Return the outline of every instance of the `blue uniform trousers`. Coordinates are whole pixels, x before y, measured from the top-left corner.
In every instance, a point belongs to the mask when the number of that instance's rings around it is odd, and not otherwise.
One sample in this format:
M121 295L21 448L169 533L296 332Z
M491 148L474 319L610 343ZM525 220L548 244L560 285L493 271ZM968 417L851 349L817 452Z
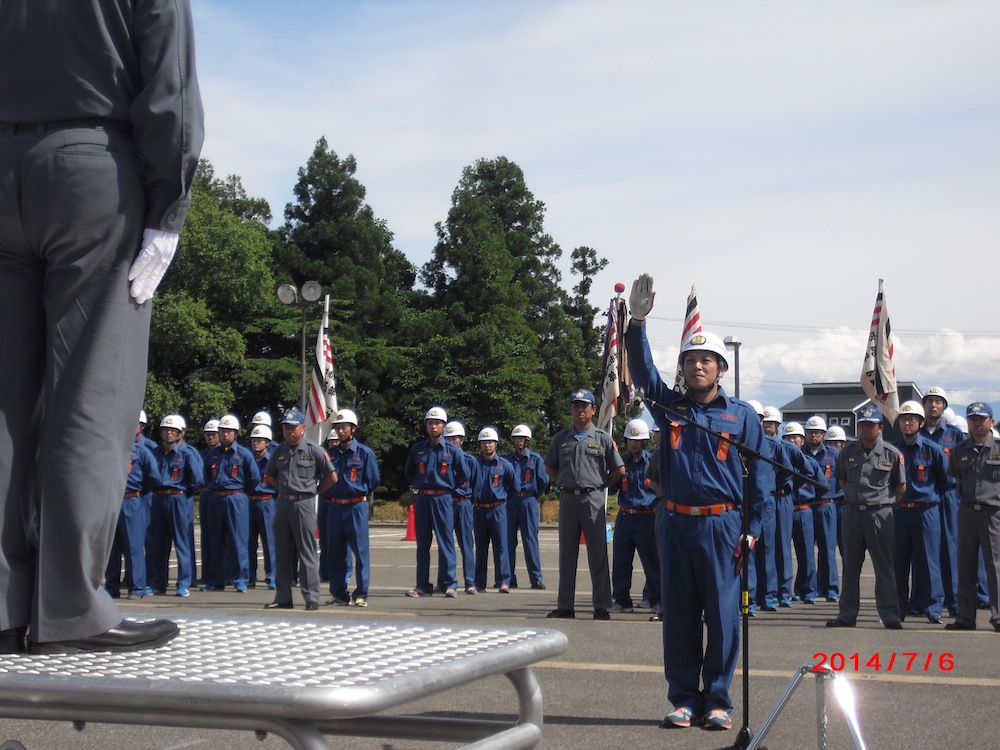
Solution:
M332 565L329 559L329 552L330 542L327 536L327 519L329 512L329 505L320 499L317 511L318 542L320 547L319 557L320 577L320 582L328 582L329 571ZM346 589L349 584L354 573L353 558L348 553L344 560L345 575L343 585Z
M772 609L776 608L778 603L777 592L778 588L775 551L776 523L776 504L774 496L765 498L761 511L762 532L754 547L753 553L750 557L750 567L748 571L749 589L749 596L751 611L756 605L763 608Z
M436 537L439 550L438 565L445 571L440 583L447 589L455 586L456 567L454 533L454 504L451 493L437 495L417 494L415 506L416 560L416 589L430 594L433 590L430 581L430 551L432 536Z
M814 505L812 510L813 526L816 548L817 591L819 595L835 602L839 597L840 585L836 553L837 547L837 508L832 501L825 501L821 504Z
M776 568L778 600L780 605L789 605L793 592L793 581L794 571L792 559L792 544L793 504L790 496L781 496L776 498L775 533L775 564Z
M529 581L532 585L543 583L538 534L539 526L539 503L536 496L514 496L507 499L508 527L508 542L507 547L511 573L511 587L516 588L518 584L515 569L519 531L523 544L523 553Z
M155 526L156 576L153 580L153 585L158 594L167 590L171 543L174 547L178 565L177 587L191 587L193 571L193 562L189 531L193 521L193 499L186 494L177 494L157 495L154 502L154 515L150 523Z
M354 598L367 598L370 580L369 523L369 503L364 501L347 504L328 503L326 517L326 539L330 546L328 578L330 583L330 592L333 597L343 601L349 600L348 585L350 578L348 571L348 562L354 560L356 584L353 593Z
M797 563L797 567L794 583L794 593L795 599L807 602L814 602L817 595L816 578L816 569L814 545L813 512L811 505L793 510L792 531L792 541L794 546Z
M231 578L236 589L246 589L249 577L248 549L249 541L249 499L245 493L239 492L233 494L221 495L210 493L208 497L211 540L213 552L211 569L203 566L203 573L206 583L217 589L222 589L230 577L227 573L225 560L229 558L234 563Z
M275 589L275 548L273 532L273 523L275 508L275 500L271 498L266 500L251 500L250 509L250 526L248 544L249 585L254 586L257 580L258 550L258 541L262 548L264 560L264 570L266 582L269 589Z
M844 556L844 551L842 531L843 529L843 514L844 502L839 502L835 501L836 518L837 544L842 560Z
M145 565L147 584L147 590L152 586L152 582L156 579L156 533L153 521L154 517L154 503L158 502L157 496L151 492L143 496L146 505L148 522L147 526L145 542Z
M915 613L941 617L944 604L944 592L942 584L940 564L940 511L935 505L924 508L894 508L895 553L894 558L895 574L901 617ZM912 571L912 588L908 585Z
M212 505L220 502L221 498L206 491L202 491L198 498L200 539L201 543L202 583L207 587L214 587L213 572L215 568L215 557L214 536L212 526L213 520L218 515L217 511L213 510ZM195 579L194 568L191 575ZM224 582L220 586L224 586Z
M938 507L940 522L940 531L939 554L941 576L944 599L944 606L952 613L957 612L958 568L957 531L959 502L956 490L948 490L944 494Z
M476 577L476 567L474 545L474 525L473 506L470 498L465 498L458 500L456 496L453 506L453 514L454 532L457 539L457 549L462 558L463 580L466 587L475 585ZM438 573L437 582L439 590L445 590L447 585L443 578L446 567L446 561L439 546L438 561ZM457 559L455 575L457 576Z
M615 603L625 607L632 607L633 603L630 591L632 580L634 554L638 553L646 579L646 595L651 606L658 606L661 598L659 560L657 553L655 519L652 507L649 513L639 514L629 514L620 508L614 527L612 551L613 555L611 579L612 583L612 598Z
M688 707L697 717L713 709L733 710L729 692L739 652L739 615L740 581L734 570L733 554L741 532L741 513L729 510L721 515L693 517L667 512L661 521L661 574L663 603L663 636L664 670L668 686L668 698L675 707Z
M107 567L105 573L105 588L113 598L119 598L122 572L122 557L124 556L125 579L130 588L130 593L140 596L144 595L146 586L145 539L149 524L149 516L145 499L142 495L123 499Z
M474 507L475 567L474 585L479 589L485 589L487 585L489 556L489 548L492 543L493 550L495 586L510 585L510 567L506 547L508 534L506 506L504 502L495 508Z

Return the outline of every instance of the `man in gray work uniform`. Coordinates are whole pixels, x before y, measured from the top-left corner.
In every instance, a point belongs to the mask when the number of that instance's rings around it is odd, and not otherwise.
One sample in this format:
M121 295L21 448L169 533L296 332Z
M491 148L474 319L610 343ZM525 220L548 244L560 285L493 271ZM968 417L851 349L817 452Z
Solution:
M991 434L994 424L993 411L989 404L974 401L967 408L969 438L956 446L951 456L950 473L956 479L959 497L958 520L958 613L955 621L945 626L949 630L972 630L976 628L978 565L978 550L981 549L985 564L990 610L990 621L995 631L1000 632L1000 593L997 588L1000 577L1000 442Z
M304 414L298 409L292 408L284 413L282 427L285 440L271 455L264 473L278 490L273 526L275 549L275 577L276 591L274 601L265 605L267 609L293 609L291 588L292 572L296 554L299 561L299 579L306 610L317 610L319 606L320 585L315 533L317 526L316 497L337 483L337 476L332 463L324 450L305 439Z
M550 444L545 460L546 470L560 488L558 533L559 543L559 585L556 609L547 614L549 618L575 618L575 590L580 534L584 533L593 591L594 619L607 620L612 602L607 549L604 488L617 486L624 475L624 463L610 434L593 426L592 419L596 411L594 394L588 390L580 389L570 394L573 425L558 432Z
M895 537L893 507L906 490L905 471L899 449L881 439L882 427L882 411L876 406L869 404L861 409L857 418L858 440L847 445L837 458L836 475L846 501L842 518L843 558L843 578L838 618L826 622L827 627L855 627L860 605L860 576L866 550L871 557L874 569L876 606L884 628L896 630L901 628L901 616L895 580L894 563Z
M203 116L195 69L191 16L188 0L81 0L71 3L7 0L0 1L0 349L16 354L17 363L0 370L0 652L61 653L94 650L132 650L159 646L178 634L174 623L126 621L101 585L124 489L135 418L144 397L151 298L174 253L190 202L190 190L203 138ZM40 530L37 540L30 537L36 516ZM102 439L93 440L95 424L102 427Z

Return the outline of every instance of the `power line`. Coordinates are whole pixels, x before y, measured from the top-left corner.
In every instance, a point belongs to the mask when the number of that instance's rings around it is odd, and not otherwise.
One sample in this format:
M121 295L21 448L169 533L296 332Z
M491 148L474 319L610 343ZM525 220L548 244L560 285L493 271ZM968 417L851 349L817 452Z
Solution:
M870 330L840 326L819 327L766 323L754 323L720 320L713 322L713 327L722 326L756 330L762 330L795 333L810 333L841 332L852 334L866 335ZM960 331L952 329L945 331L941 329L902 329L893 327L893 333L903 334L920 338L928 338L941 335L947 332L954 333L967 337L994 339L1000 339L1000 332L994 331ZM648 315L646 320L653 320L677 323L683 323L683 319L677 318Z

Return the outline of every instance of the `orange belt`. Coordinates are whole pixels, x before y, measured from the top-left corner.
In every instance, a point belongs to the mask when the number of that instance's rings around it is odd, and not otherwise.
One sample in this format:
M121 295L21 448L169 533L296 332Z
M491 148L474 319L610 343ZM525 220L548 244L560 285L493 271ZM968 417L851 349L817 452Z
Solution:
M793 507L794 510L804 510L808 509L812 507L812 504L808 503L804 503L806 504L795 504Z
M228 490L208 490L209 494L220 496L229 496L237 494L245 494L245 489L230 489Z
M155 491L155 494L160 495L167 495L184 494L184 490L180 489L172 488L160 488Z
M446 489L441 490L423 489L417 490L417 494L428 496L438 496L448 494L452 494L452 490Z
M358 496L360 497L344 498L324 498L322 503L329 504L337 504L344 505L360 503L367 500L367 496Z
M655 512L655 509L651 507L649 508L637 508L623 507L619 506L619 512L629 515L636 515L651 514Z
M493 503L474 503L474 508L485 509L492 509L504 505L504 501L498 501Z
M816 507L832 503L834 501L830 499L824 499L822 500L818 500L813 503L813 507Z
M139 491L125 491L123 498L132 498L140 496L143 494Z
M275 497L275 495L267 494L260 494L258 495L252 495L251 498L252 500L257 501L273 500Z
M718 515L736 508L735 504L730 502L708 505L681 505L667 499L666 504L667 510L678 512L683 515L694 516L701 516Z
M933 507L933 503L915 502L899 502L896 507L903 509L923 509Z

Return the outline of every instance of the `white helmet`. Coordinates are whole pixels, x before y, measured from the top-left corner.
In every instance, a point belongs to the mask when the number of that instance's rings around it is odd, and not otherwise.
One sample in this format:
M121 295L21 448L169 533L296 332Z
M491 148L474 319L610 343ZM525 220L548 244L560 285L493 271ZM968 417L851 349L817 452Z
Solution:
M220 425L220 420L213 418L208 420L205 424L203 428L203 432L212 433L218 433Z
M814 415L812 416L806 421L804 426L805 430L821 431L826 432L827 430L827 426L826 422L822 417Z
M520 437L531 439L532 437L532 433L530 427L524 424L518 424L513 429L511 433L511 438Z
M717 335L713 333L705 331L700 331L689 335L682 344L679 353L679 361L683 360L685 354L690 351L706 351L711 352L721 357L723 364L723 369L728 369L729 365L728 363L726 347L722 339Z
M628 422L623 433L626 439L635 440L648 440L650 436L649 428L646 422L642 419L636 418Z
M782 422L782 416L780 410L774 406L764 406L762 417L764 422L774 422L778 423Z
M966 418L961 416L956 416L955 419L954 426L961 430L964 434L968 434L968 423Z
M751 406L758 415L758 416L762 416L764 412L764 408L761 402L754 399L750 399L745 402Z
M265 439L269 441L272 440L273 436L271 427L262 424L258 424L251 429L250 438L253 439Z
M444 437L466 437L466 433L463 423L456 421L451 421L446 424L444 431Z
M1000 432L994 427L995 428L991 428L991 433L994 439L996 439L1000 440Z
M448 419L446 411L442 407L436 406L430 408L426 413L424 419L425 421L432 420L447 422Z
M791 421L784 426L782 434L785 436L797 435L802 437L806 437L803 427L799 422Z
M170 428L182 431L186 430L186 422L183 417L177 414L166 414L161 420L159 427L162 428Z
M140 409L138 422L142 424L147 424L148 420L147 415L144 409Z
M496 429L491 427L485 427L480 430L478 436L478 442L489 441L499 442L499 437Z
M358 419L356 414L353 410L347 409L341 409L336 415L332 422L333 425L342 424L350 424L356 427L358 426Z
M253 426L260 425L272 426L272 419L270 415L267 411L262 410L255 413L252 418L251 423Z
M238 431L240 428L240 423L237 417L231 414L227 414L220 419L217 424L217 429L234 430Z
M921 403L914 400L909 400L901 404L899 410L899 416L913 415L917 416L923 421L925 417L925 412Z
M326 441L335 440L339 442L340 438L338 433L337 433L335 428L331 428L326 438Z
M933 386L928 388L923 397L925 399L932 396L940 398L945 402L945 406L947 407L949 403L948 393L942 388L937 386Z
M955 412L951 407L947 407L943 412L941 418L944 420L945 424L951 425L955 425L955 421L958 415Z
M842 427L837 425L833 425L828 428L825 439L828 441L836 441L847 442L846 434Z

